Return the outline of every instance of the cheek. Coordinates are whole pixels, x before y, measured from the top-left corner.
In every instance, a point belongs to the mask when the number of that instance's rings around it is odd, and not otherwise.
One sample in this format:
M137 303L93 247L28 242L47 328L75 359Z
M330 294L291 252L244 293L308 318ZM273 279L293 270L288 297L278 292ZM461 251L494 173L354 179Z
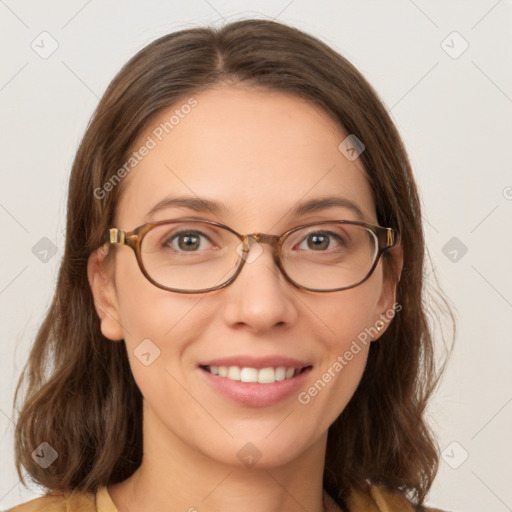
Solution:
M343 411L355 392L364 373L371 341L363 329L366 324L367 314L348 308L336 318L335 332L340 333L336 336L332 336L328 343L320 364L314 368L306 386L297 394L297 400L302 410L303 418L312 417L321 418L321 429L327 429Z
M344 351L348 349L352 341L365 339L364 333L368 333L374 325L379 314L377 307L381 292L382 274L379 266L369 279L360 285L351 289L335 292L327 296L321 301L317 301L316 306L311 305L312 310L316 312L329 333L328 342L331 350Z
M120 317L126 340L131 346L141 343L142 339L149 338L159 345L165 336L181 318L185 317L195 301L192 296L188 297L184 295L170 293L153 285L143 274L132 251L128 249L119 254L116 263L116 286Z
M365 282L356 288L334 293L314 305L310 304L311 309L321 320L323 331L328 333L323 339L323 353L321 361L309 380L307 385L297 397L298 401L304 408L303 414L321 415L325 428L335 420L351 399L364 373L372 338L376 314L376 307L380 293L379 284L383 276L377 272Z
M184 355L189 344L187 336L190 337L190 319L194 309L193 299L180 297L155 287L148 283L126 297L122 304L122 314L124 319L125 341L128 358L134 380L148 404L151 404L152 409L159 410L158 416L167 418L166 423L178 425L182 424L175 415L170 415L168 408L171 403L173 410L187 410L191 420L199 414L188 399L188 394L184 393L183 386L188 389L187 378L188 374L183 367Z
M122 326L128 356L134 377L141 388L152 379L158 378L164 369L171 366L171 362L180 358L186 344L183 330L187 327L197 301L198 297L170 293L155 286L146 279L139 268L133 254L121 255L116 266L116 283L120 321Z

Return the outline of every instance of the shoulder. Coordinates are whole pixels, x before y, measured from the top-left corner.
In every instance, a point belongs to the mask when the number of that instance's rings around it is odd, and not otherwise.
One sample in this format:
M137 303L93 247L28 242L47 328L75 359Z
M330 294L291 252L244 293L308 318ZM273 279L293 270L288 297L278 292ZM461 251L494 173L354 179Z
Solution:
M42 496L16 506L6 512L97 512L95 496L93 494L77 490L60 492L56 491L48 493Z
M412 504L405 495L397 491L389 489L383 486L377 485L371 485L366 492L360 491L354 491L349 497L347 502L350 512L443 512L442 510L424 506L420 508Z

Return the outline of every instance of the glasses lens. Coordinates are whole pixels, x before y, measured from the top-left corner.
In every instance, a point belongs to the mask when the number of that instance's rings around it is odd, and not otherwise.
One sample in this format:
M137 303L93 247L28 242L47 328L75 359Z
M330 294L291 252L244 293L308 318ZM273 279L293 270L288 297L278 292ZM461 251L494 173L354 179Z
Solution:
M347 287L355 284L364 279L372 267L378 252L378 239L372 230L358 225L338 223L327 223L306 227L293 232L286 238L282 248L282 264L289 277L296 282L304 287L318 290L326 290Z
M241 252L241 240L235 235L226 229L206 223L196 222L184 222L158 225L149 231L143 239L141 246L141 256L144 267L149 276L156 282L163 286L180 290L191 291L212 288L224 283L236 272Z

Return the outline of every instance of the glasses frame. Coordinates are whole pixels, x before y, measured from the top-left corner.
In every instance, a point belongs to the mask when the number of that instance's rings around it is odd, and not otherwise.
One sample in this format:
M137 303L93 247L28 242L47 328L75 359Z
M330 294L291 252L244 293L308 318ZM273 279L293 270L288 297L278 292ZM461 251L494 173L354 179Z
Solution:
M273 260L287 281L298 289L321 293L340 291L356 287L366 281L374 271L383 253L397 244L399 237L399 232L392 228L375 225L360 221L334 220L312 222L292 228L281 235L274 235L262 233L255 233L244 235L219 222L194 218L183 218L178 220L164 220L142 225L128 232L117 228L107 228L102 237L100 245L111 244L125 245L131 248L135 253L139 267L144 276L156 287L172 292L190 294L206 293L227 287L238 277L245 263L251 247L254 243L271 245L273 250ZM199 290L182 290L165 286L155 281L147 272L142 261L141 248L142 242L147 233L156 227L165 224L178 224L183 222L208 224L228 230L239 238L243 246L243 253L240 257L240 261L234 274L225 282L217 286ZM319 290L303 286L288 276L282 264L281 257L281 249L286 238L296 231L314 225L331 224L334 223L361 226L372 232L377 239L378 249L372 265L367 274L359 281L349 286L324 290Z

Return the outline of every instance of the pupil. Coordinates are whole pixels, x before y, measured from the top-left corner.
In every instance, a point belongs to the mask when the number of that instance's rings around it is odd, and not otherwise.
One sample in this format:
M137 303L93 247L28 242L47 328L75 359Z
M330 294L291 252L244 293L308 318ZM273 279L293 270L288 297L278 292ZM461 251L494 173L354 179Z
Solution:
M197 248L198 244L198 237L194 235L187 235L179 238L179 243L180 249L188 249L193 248L193 249Z
M312 235L309 239L310 243L312 241L315 243L311 244L312 243L308 244L310 247L315 248L326 248L328 245L328 238L323 235ZM327 246L325 243L327 240Z

